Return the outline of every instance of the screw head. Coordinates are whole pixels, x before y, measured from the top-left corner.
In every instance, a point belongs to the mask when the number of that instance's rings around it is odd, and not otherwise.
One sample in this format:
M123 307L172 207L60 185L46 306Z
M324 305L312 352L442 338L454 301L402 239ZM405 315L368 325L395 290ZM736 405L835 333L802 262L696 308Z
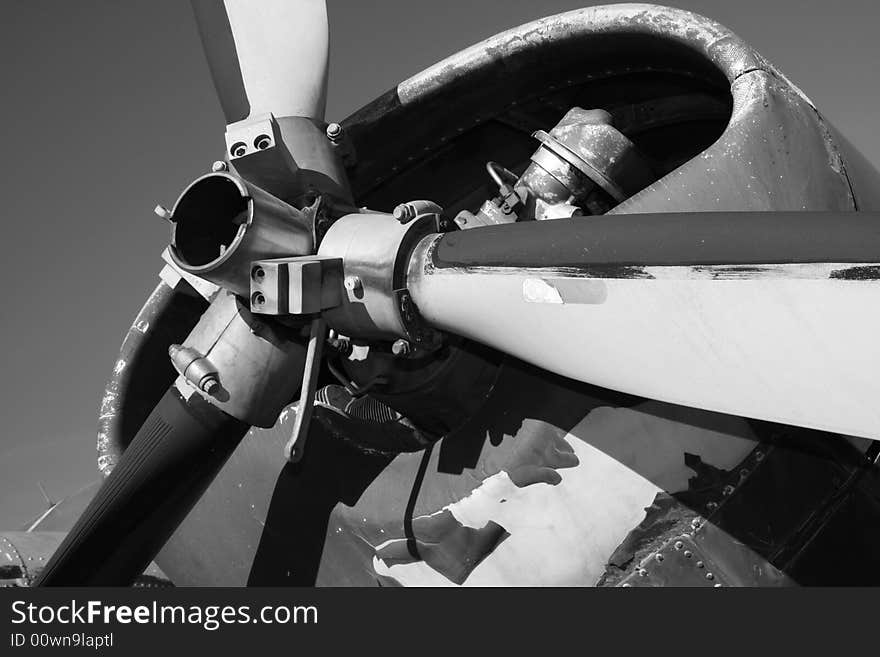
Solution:
M262 134L257 137L254 141L254 146L259 150L264 150L270 147L272 142L268 135Z
M213 172L223 172L228 171L228 164L224 161L218 160L213 162L211 168Z
M240 157L244 156L247 152L247 145L243 142L235 142L230 148L230 154L234 157Z
M326 130L326 134L328 138L332 140L336 140L340 138L343 133L343 129L341 125L335 122L328 124Z
M352 292L356 292L362 289L362 283L359 277L355 276L346 276L344 280L344 286L347 290Z

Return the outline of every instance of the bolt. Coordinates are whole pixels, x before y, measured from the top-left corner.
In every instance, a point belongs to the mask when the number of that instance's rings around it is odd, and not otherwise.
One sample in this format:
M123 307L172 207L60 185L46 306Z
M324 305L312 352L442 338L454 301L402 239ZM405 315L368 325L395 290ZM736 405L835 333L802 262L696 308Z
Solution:
M234 157L241 157L245 155L247 151L247 145L243 142L235 142L230 148L230 154Z
M172 213L166 208L162 204L157 204L154 209L154 213L161 218L167 221L172 221Z
M394 355L400 357L408 355L411 351L411 347L408 341L403 339L397 339L393 344L391 350Z
M213 172L223 172L228 171L228 164L224 161L218 160L213 162L211 168Z
M355 276L346 276L344 280L344 286L347 290L356 294L362 290L363 285L359 277Z
M268 135L262 134L257 137L254 141L254 146L259 150L264 150L270 147L272 143L271 139Z
M415 210L409 203L402 203L394 208L393 213L394 218L400 223L404 224L412 220L415 216Z
M208 375L201 380L199 384L199 388L206 393L210 395L214 393L219 387L219 382L215 375Z
M328 124L326 130L326 134L328 138L332 141L336 141L340 139L343 133L343 129L341 125L335 122Z

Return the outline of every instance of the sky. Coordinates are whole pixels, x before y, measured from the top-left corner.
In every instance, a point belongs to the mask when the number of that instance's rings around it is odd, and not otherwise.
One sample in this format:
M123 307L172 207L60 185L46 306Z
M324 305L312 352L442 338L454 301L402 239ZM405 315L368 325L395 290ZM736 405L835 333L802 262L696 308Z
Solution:
M224 126L188 2L181 0L4 0L4 19L0 27L0 127L5 155L0 178L4 252L0 260L6 291L0 326L0 420L0 530L15 530L44 509L37 481L57 500L96 479L95 434L100 397L127 328L155 284L170 231L151 209L158 203L171 205L183 187L222 155ZM880 132L877 128L880 3L875 0L737 0L695 0L666 3L703 14L729 27L777 65L872 162L880 165ZM585 0L329 0L331 51L327 120L339 120L406 78L450 54L505 29L544 16L592 4Z

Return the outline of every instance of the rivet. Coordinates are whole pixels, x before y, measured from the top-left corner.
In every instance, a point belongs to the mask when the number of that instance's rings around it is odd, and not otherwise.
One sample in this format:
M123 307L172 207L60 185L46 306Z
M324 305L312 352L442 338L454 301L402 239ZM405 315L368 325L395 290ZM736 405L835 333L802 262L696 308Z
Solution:
M683 553L686 558L691 558L692 556L692 552L688 550L687 550Z
M643 577L647 576L647 572L644 568L640 568L639 570L638 568L638 574Z
M704 562L702 561L697 561L695 565L696 565L696 567L701 569L704 568Z
M749 475L749 470L746 468L744 468L740 471L739 475L741 479L743 479Z
M714 574L710 572L707 572L705 576L706 579L709 580L713 580L714 578Z
M763 460L764 456L765 456L763 452L759 450L754 453L755 460L759 462Z
M661 562L664 560L664 556L661 554L659 553L655 555L655 559L657 562Z

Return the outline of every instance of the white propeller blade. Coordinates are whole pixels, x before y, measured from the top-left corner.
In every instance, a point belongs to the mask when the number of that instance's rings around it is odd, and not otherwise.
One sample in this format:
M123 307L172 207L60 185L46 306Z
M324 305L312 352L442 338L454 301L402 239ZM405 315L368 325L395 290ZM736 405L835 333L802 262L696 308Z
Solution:
M272 113L275 117L298 116L322 120L325 110L329 49L327 12L324 0L192 0L198 26L213 79L228 124L261 114Z

